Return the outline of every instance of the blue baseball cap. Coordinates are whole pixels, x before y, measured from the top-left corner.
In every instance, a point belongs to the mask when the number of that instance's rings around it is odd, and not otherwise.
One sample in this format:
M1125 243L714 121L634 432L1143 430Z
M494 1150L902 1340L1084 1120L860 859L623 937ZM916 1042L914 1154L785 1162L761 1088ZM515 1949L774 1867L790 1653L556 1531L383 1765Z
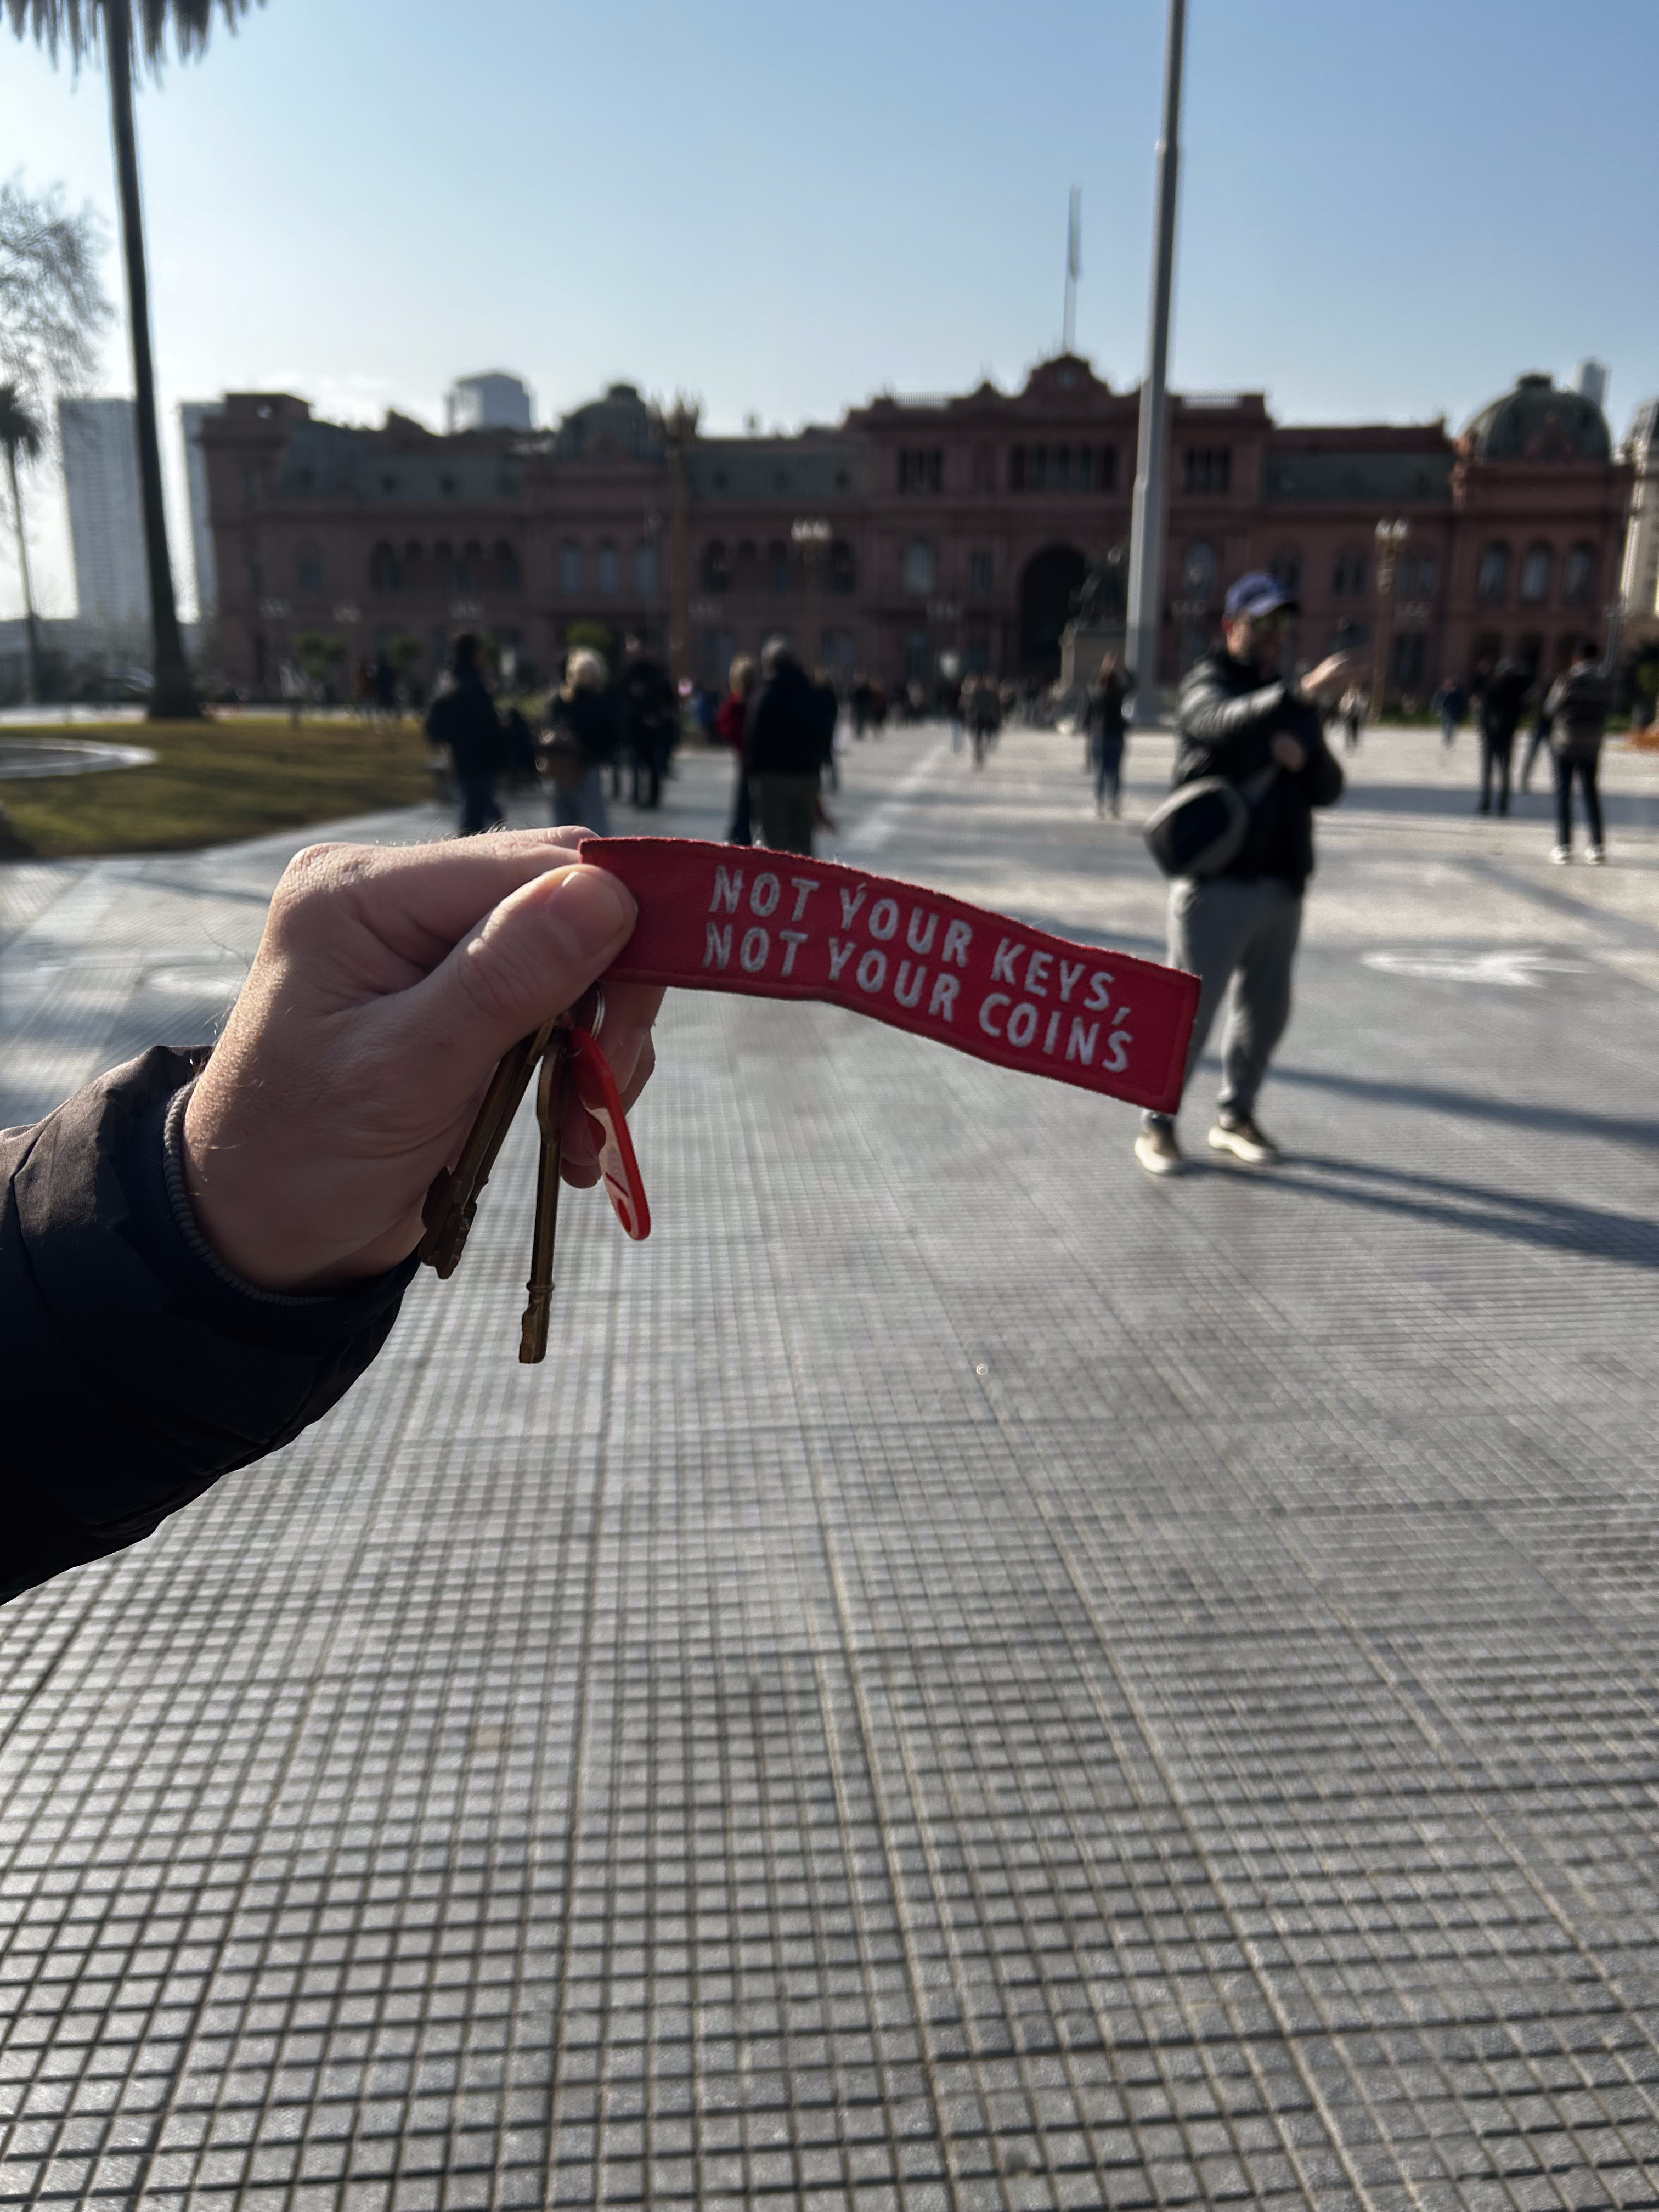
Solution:
M1224 618L1231 620L1246 617L1261 617L1279 611L1300 612L1298 601L1273 575L1265 571L1255 571L1240 577L1229 587L1224 599Z

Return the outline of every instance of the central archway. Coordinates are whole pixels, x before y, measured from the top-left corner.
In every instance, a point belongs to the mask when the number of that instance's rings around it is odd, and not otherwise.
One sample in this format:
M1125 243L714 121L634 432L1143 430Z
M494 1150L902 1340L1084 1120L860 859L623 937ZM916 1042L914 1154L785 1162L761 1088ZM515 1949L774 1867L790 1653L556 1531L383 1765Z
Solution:
M1054 545L1036 553L1025 566L1020 582L1020 660L1022 673L1049 683L1058 677L1060 667L1060 634L1069 617L1073 599L1085 581L1087 564L1083 552L1070 545Z

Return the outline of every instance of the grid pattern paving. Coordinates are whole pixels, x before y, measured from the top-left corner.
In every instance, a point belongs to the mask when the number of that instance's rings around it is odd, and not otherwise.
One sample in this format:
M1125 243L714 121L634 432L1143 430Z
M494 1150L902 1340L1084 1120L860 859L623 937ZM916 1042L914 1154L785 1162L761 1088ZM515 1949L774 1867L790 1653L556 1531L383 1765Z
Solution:
M1659 1577L1650 1313L1659 1255L1656 812L1641 762L1615 763L1614 860L1605 880L1546 870L1528 821L1476 831L1430 741L1398 738L1331 826L1282 1073L1263 1103L1287 1166L1150 1184L1129 1160L1130 1113L951 1055L832 1010L686 997L665 1018L660 1076L635 1118L657 1231L631 1249L592 1194L563 1207L554 1358L515 1364L534 1158L516 1129L455 1280L420 1279L381 1360L326 1423L122 1556L64 1577L0 1615L0 2203L425 2212L464 2207L807 2205L815 2212L1243 2204L1519 2211L1659 2203ZM233 988L285 848L276 840L191 860L118 862L33 879L0 969L1 1119L17 1120L147 1040L200 1035ZM1012 732L981 779L932 731L857 756L847 854L1138 947L1156 938L1159 897L1129 836L1087 816L1066 740ZM1549 962L1521 984L1448 980L1449 957L1523 943ZM690 761L668 825L708 834L724 771ZM1135 739L1136 796L1154 794L1168 750ZM1201 1151L1202 1076L1182 1133Z

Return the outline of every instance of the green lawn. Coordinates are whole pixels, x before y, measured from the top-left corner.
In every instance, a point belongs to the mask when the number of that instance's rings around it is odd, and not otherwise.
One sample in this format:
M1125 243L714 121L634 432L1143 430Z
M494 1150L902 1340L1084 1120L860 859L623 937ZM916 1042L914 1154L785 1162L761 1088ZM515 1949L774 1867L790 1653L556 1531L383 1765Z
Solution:
M424 738L413 722L390 730L342 721L290 724L286 717L195 723L119 723L6 728L0 739L88 738L146 746L159 756L154 765L45 780L0 780L0 799L19 836L41 857L189 848L428 799L433 790Z

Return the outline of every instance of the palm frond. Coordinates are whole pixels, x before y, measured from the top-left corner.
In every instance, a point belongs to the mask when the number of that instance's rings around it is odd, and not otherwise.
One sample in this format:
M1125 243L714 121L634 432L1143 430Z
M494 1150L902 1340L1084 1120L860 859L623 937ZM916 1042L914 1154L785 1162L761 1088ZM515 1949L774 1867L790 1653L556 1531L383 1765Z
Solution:
M133 25L133 50L155 69L164 58L169 27L178 58L188 59L205 49L214 14L220 14L231 31L253 0L3 0L14 31L20 38L31 36L56 59L61 46L76 64L96 51L100 19L106 6L126 8Z
M25 459L33 459L41 453L46 441L45 427L26 402L18 385L14 380L0 384L0 450L13 452Z

